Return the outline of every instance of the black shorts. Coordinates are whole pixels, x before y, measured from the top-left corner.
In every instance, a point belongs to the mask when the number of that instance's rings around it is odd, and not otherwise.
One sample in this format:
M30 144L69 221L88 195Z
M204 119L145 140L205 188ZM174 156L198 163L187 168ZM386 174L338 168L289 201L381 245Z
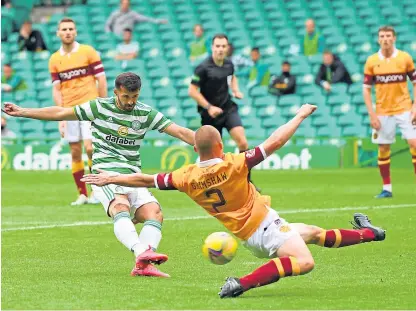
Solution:
M201 125L210 125L214 127L219 131L222 137L222 131L224 127L229 131L235 127L242 126L242 122L238 112L238 105L231 101L231 105L228 105L228 107L223 109L225 111L220 115L215 118L210 117L207 111L205 110L201 112Z

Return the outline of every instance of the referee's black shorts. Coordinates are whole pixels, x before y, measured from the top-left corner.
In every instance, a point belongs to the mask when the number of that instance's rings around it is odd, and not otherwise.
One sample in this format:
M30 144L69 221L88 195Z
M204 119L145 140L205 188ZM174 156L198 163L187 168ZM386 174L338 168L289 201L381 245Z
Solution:
M227 103L226 108L223 109L223 113L215 118L211 118L206 110L201 111L201 125L210 125L214 127L219 131L222 137L222 131L224 127L229 131L235 127L242 126L242 122L238 112L238 108L237 104L231 101L231 103Z

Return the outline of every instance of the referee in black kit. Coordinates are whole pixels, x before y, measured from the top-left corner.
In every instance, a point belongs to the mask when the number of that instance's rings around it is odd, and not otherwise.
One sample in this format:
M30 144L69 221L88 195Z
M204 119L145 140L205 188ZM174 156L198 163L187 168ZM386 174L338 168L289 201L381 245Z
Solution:
M237 98L242 99L243 95L239 90L237 78L234 74L234 67L231 61L227 58L228 40L226 34L216 34L212 40L212 54L196 67L189 89L189 95L198 103L198 111L201 116L201 120L202 125L210 125L216 128L222 136L222 132L223 128L227 129L230 135L237 145L241 153L248 149L248 145L243 126L238 111L238 107L229 94L228 79L231 79L231 85L232 95Z

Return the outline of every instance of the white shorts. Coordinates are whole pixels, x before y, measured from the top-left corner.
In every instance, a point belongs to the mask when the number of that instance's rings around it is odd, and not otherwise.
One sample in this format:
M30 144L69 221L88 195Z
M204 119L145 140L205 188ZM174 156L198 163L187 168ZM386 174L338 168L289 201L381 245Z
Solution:
M108 216L110 216L108 212L109 207L115 196L115 194L127 194L128 200L130 204L130 213L132 217L134 217L135 211L143 205L149 203L153 202L159 204L157 200L150 191L146 188L137 188L127 187L111 184L105 186L101 187L93 185L92 184L92 188L95 198L99 200Z
M65 132L65 139L70 143L74 143L79 142L83 140L92 140L91 125L92 124L88 121L67 121Z
M396 130L396 125L399 127L402 134L403 139L416 139L416 125L413 125L411 121L410 112L406 112L397 115L387 116L378 116L381 126L380 130L377 131L373 129L372 136L372 142L376 144L391 144L395 142Z
M270 209L268 214L259 227L248 240L243 242L243 245L253 253L257 258L275 258L277 250L289 239L295 235L299 235L298 231L291 228L290 224L280 217L275 210Z

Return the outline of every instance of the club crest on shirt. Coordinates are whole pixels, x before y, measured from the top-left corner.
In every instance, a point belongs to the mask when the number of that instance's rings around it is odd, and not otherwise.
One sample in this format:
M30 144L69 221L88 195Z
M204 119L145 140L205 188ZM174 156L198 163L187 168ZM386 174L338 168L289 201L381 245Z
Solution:
M377 139L378 137L378 133L376 132L374 132L373 137L373 139Z
M245 152L247 158L251 158L255 156L255 149L252 149Z
M141 122L139 120L136 120L132 121L132 129L136 131L140 129L141 125Z
M280 232L281 232L285 233L290 231L292 229L287 225L283 225L279 228Z

